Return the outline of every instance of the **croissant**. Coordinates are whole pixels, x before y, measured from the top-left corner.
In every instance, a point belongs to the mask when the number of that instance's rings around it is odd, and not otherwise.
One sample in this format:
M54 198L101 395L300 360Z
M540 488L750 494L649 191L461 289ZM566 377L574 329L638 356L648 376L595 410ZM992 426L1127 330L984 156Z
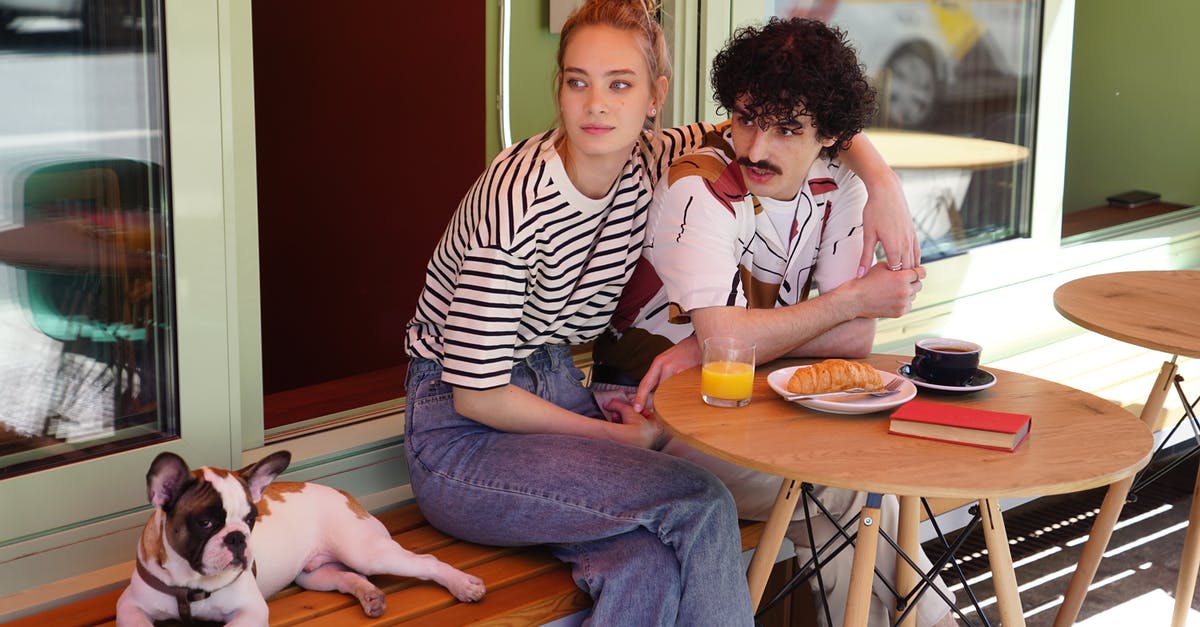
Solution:
M873 368L859 362L840 359L828 359L808 367L801 367L796 369L787 383L787 388L790 392L798 394L813 394L842 391L852 388L863 388L869 391L879 390L883 384L879 372Z

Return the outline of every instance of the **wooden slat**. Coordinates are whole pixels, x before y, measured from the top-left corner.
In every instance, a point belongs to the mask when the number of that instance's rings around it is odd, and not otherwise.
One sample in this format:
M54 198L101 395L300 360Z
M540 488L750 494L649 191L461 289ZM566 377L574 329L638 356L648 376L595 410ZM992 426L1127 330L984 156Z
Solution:
M67 605L55 608L5 623L5 627L46 627L52 625L56 627L85 627L115 620L115 606L117 601L124 588L92 597Z
M293 585L270 599L271 626L288 627L295 625L392 625L396 624L459 625L467 622L498 626L542 624L588 608L591 599L573 583L569 567L556 559L543 547L492 547L460 541L429 526L415 504L380 513L378 517L401 545L417 553L432 553L446 563L482 578L489 589L483 602L472 604L459 603L438 584L403 577L377 576L371 580L387 594L388 610L381 619L367 619L354 597L340 593L307 591ZM116 601L122 590L116 590L8 623L12 627L39 627L47 625L70 627L114 626ZM764 523L741 520L740 527L743 551L757 545Z
M303 624L311 626L383 626L416 619L458 603L451 594L439 585L423 582L387 596L388 609L382 617L371 619L362 614L361 607L350 607L318 617ZM488 589L488 594L478 605L488 604L491 597L506 587L529 580L533 577L558 569L569 575L566 565L556 559L543 549L532 549L504 557L467 570L471 574L481 577Z
M760 540L765 523L760 521L739 520L742 543L742 550L745 551L755 548Z
M302 623L311 619L348 608L360 611L359 602L353 597L342 593L301 590L297 593L283 598L273 598L270 603L270 624L275 627L285 627ZM457 542L433 552L441 560L461 570L465 570L519 551L515 548L491 547L462 542ZM371 579L383 592L390 595L411 587L423 584L421 580L403 577L377 576Z
M405 506L389 509L375 515L393 535L421 526L429 525L416 503Z
M507 587L486 598L487 603L467 604L456 604L439 611L399 624L435 627L455 627L468 624L496 627L510 627L540 625L585 610L591 606L591 598L576 586L565 566L527 581L523 585Z

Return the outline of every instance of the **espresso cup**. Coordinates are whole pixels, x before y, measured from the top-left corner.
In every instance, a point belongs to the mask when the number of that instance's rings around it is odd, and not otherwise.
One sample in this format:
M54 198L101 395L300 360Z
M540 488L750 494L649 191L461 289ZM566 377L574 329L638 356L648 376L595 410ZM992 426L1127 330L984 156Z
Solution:
M980 362L981 346L967 341L944 338L927 338L916 342L914 357L910 366L911 373L929 383L939 385L959 387L967 384L977 371Z

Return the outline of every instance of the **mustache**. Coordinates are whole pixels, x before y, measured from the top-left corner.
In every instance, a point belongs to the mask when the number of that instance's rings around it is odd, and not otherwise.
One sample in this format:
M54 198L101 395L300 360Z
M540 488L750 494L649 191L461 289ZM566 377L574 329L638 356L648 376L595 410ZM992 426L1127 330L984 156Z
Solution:
M782 175L782 171L780 167L768 161L752 161L744 156L737 159L737 163L742 166L762 170L770 171L778 175Z

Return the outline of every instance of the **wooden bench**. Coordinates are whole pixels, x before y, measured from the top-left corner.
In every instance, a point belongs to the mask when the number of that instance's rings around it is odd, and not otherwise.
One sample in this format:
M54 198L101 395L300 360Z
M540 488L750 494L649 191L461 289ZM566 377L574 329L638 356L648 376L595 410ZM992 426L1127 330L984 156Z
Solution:
M444 588L432 583L401 577L376 577L372 580L387 593L387 612L378 620L365 617L356 599L346 594L308 591L292 586L282 591L270 600L270 625L275 626L307 625L312 626L398 625L453 626L468 624L539 625L569 616L590 607L590 598L574 584L569 567L555 558L543 547L511 548L484 546L461 541L441 533L428 524L415 504L386 511L378 516L400 544L415 552L435 554L445 562L484 579L488 593L482 602L471 604L457 602ZM120 589L9 622L7 627L78 627L115 624L115 607ZM741 529L743 551L756 546L764 523L743 521Z

